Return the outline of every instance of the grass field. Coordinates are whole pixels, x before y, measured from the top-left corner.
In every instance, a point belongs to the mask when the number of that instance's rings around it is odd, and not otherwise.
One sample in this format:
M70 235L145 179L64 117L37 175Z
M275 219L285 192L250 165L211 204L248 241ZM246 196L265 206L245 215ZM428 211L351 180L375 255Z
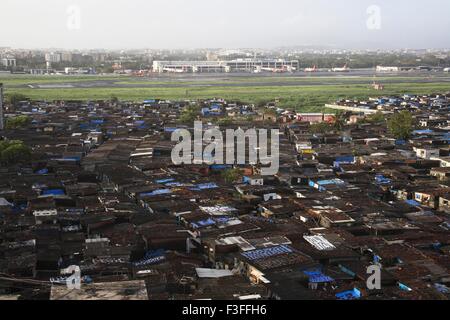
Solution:
M223 86L227 82L220 78L216 81L206 80L209 85L205 85L201 82L195 82L195 87L191 86L192 81L175 81L181 87L131 88L117 88L113 87L101 88L62 88L40 89L23 88L13 87L19 84L40 83L60 83L82 81L84 82L113 79L123 83L137 83L141 84L147 81L153 84L173 84L174 80L159 79L154 82L146 80L136 80L120 77L81 77L0 77L0 82L5 83L5 94L20 93L34 100L55 100L59 99L72 100L93 100L108 99L115 96L122 100L133 101L140 101L151 98L168 99L196 99L217 97L251 103L256 103L280 99L280 107L286 107L305 112L311 112L323 110L325 104L341 98L360 99L365 99L372 96L402 94L406 93L415 94L441 93L450 91L450 83L446 82L420 83L407 82L409 78L394 78L400 82L386 84L386 89L382 92L371 89L369 78L367 78L367 84L336 84L332 81L337 77L322 77L318 78L302 77L306 81L317 81L317 84L307 85L298 84L277 86L276 82L272 85L259 85L253 81L274 81L274 79L292 82L294 78L287 78L271 77L259 78L251 77L231 79L243 84L230 87Z

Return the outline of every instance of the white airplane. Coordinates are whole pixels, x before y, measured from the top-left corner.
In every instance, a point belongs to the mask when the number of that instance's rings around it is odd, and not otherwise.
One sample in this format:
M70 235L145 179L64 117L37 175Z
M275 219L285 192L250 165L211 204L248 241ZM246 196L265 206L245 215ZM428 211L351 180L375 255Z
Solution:
M349 72L350 70L350 69L347 65L346 63L344 66L345 67L340 68L336 67L337 68L332 68L331 71L334 72Z
M266 71L276 73L284 73L289 71L287 67L285 65L284 67L278 68L267 68L263 67L262 66L261 71Z
M317 72L318 70L315 64L312 68L305 68L304 71L307 72Z

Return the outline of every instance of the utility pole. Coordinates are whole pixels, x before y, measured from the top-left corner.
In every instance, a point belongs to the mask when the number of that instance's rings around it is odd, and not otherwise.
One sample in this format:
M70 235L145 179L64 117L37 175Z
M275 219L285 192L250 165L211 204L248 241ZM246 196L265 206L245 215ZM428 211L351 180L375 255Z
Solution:
M0 131L3 131L4 129L4 123L3 106L3 83L0 83Z

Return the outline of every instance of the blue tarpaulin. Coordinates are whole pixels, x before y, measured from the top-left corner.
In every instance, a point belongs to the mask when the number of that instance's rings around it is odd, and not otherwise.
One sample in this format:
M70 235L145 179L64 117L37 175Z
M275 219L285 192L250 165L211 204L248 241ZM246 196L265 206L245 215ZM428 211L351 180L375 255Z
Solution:
M350 300L359 299L361 296L361 292L356 288L352 289L354 290L343 291L345 292L338 293L334 296L340 300Z
M405 285L406 284L398 283L399 288L403 291L412 291L412 289Z
M193 186L195 187L189 188L189 190L194 191L198 191L210 189L214 189L218 188L218 185L214 183L203 183L205 184L200 184Z
M211 226L216 224L216 223L213 219L209 218L205 220L201 220L196 222L191 223L192 226L196 229L200 228L201 227L206 227Z
M356 275L357 274L348 268L340 264L339 265L340 270L349 275L352 277L355 277Z
M377 184L390 184L392 181L384 176L379 174L380 175L376 175L375 179Z
M65 193L63 189L46 189L48 190L43 190L41 194L44 195L64 195Z
M138 267L143 266L155 264L163 261L166 259L165 256L157 256L157 257L146 259L134 263L134 266Z
M169 189L160 189L158 190L154 190L153 192L141 193L140 196L143 197L157 196L158 195L169 194L173 192Z
M438 291L444 294L448 294L450 293L450 289L446 286L442 284L436 283L435 282L434 286Z
M181 187L185 186L185 184L178 182L171 182L163 184L168 187Z
M211 189L218 188L218 185L214 183L206 183L202 184L198 184L196 187L200 189Z
M328 185L336 185L345 184L345 182L341 180L337 179L332 179L330 180L323 180L317 181L317 184L321 186Z
M233 167L230 165L225 165L213 164L215 165L212 165L209 167L213 170L223 170Z
M163 184L175 181L176 180L172 178L168 178L166 179L162 179L154 181L159 184Z
M413 206L420 206L420 203L414 200L406 200L405 202L410 205Z
M322 271L318 269L314 269L310 270L306 270L302 272L307 275L309 278L309 282L314 283L321 283L332 282L335 280L334 279L322 273Z
M69 157L63 157L64 160L76 161L80 161L81 160L81 156L71 156Z
M250 260L255 260L262 259L270 257L293 252L293 250L289 247L285 245L281 245L273 247L267 248L254 250L242 253L241 254L245 257Z
M428 129L426 130L417 130L413 131L413 134L418 135L426 134L430 134L434 132L433 130Z

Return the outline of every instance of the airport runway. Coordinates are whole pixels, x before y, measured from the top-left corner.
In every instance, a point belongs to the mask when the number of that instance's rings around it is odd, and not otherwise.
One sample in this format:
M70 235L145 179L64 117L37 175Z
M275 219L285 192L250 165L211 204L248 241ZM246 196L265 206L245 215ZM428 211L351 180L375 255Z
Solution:
M103 79L97 75L92 76L92 80L63 81L50 83L34 81L29 84L12 85L6 87L13 88L44 89L99 88L157 88L200 87L259 87L292 86L337 85L366 85L379 78L383 79L379 81L384 84L395 83L435 83L450 82L450 73L422 71L393 73L377 73L373 70L362 69L349 72L336 73L323 71L312 73L301 72L286 74L263 73L259 74L240 73L224 74L162 74L149 77L141 77L119 76L115 79Z

